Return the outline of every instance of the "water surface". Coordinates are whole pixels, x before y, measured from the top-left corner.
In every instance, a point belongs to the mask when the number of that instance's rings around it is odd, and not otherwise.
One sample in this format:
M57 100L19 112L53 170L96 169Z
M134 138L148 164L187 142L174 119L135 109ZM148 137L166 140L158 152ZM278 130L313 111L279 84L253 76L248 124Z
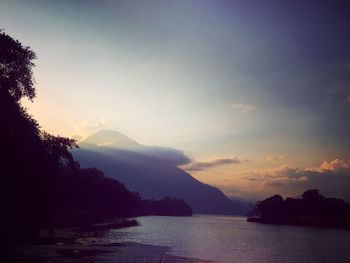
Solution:
M145 244L169 246L172 254L182 256L213 260L220 263L257 263L307 262L328 263L333 262L350 263L350 231L335 229L321 229L308 227L267 225L247 222L244 217L222 216L196 215L192 217L166 217L150 216L137 218L142 226L116 230L111 230L108 234L108 238L120 242L136 242Z

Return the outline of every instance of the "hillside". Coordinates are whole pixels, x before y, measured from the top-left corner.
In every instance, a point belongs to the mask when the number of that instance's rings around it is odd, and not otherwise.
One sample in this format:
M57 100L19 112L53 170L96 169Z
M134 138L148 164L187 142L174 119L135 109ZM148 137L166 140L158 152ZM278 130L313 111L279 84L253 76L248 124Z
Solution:
M133 191L139 192L143 198L149 198L160 199L166 196L181 198L185 200L192 208L194 213L209 214L245 214L246 208L238 204L227 198L219 189L203 183L197 180L187 173L176 166L176 162L169 157L177 155L176 150L172 152L162 148L142 146L125 136L117 132L111 131L103 131L92 135L80 144L80 149L76 149L71 152L82 167L97 167L103 171L107 176L114 178L125 184L127 188Z

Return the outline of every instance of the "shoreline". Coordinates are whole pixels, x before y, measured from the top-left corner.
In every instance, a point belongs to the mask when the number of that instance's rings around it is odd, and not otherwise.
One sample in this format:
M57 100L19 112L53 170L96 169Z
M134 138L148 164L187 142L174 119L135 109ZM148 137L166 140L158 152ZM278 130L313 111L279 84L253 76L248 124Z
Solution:
M164 246L158 246L129 242L117 243L105 242L99 237L87 232L79 233L71 229L55 229L55 236L48 238L41 238L37 244L28 244L18 245L15 249L15 258L14 262L24 262L29 263L30 262L70 263L76 262L83 263L116 263L120 262L137 263L208 263L215 263L211 261L173 255L169 253L171 248Z
M264 224L275 225L282 225L297 226L317 228L324 229L335 229L350 230L350 224L347 220L343 220L331 218L310 218L306 217L302 218L278 219L263 219L259 217L248 217L247 222Z

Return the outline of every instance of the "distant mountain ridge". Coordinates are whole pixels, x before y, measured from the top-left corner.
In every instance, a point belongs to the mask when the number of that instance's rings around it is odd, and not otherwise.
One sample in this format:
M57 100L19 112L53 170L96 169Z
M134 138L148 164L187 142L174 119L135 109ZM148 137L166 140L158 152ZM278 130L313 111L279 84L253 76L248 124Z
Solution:
M194 213L209 214L246 214L247 208L227 198L219 189L203 183L197 180L187 173L176 166L190 160L180 151L168 148L143 146L119 132L108 130L104 130L92 135L78 145L81 147L72 151L75 158L80 163L82 167L96 167L100 169L108 176L116 179L125 184L127 188L133 191L139 192L143 198L149 198L160 199L166 196L184 199L192 208Z

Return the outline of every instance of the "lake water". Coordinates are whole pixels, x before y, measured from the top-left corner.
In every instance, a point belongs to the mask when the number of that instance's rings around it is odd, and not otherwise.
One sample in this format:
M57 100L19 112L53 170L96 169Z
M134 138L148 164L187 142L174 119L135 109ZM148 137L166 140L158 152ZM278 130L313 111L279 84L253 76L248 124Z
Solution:
M137 218L142 226L110 231L109 238L119 242L123 241L136 242L146 244L168 246L171 254L189 257L212 260L222 263L270 263L307 262L311 263L350 262L350 231L335 229L322 229L294 226L283 226L267 225L246 222L244 217L196 215L192 217L170 217L150 216Z

